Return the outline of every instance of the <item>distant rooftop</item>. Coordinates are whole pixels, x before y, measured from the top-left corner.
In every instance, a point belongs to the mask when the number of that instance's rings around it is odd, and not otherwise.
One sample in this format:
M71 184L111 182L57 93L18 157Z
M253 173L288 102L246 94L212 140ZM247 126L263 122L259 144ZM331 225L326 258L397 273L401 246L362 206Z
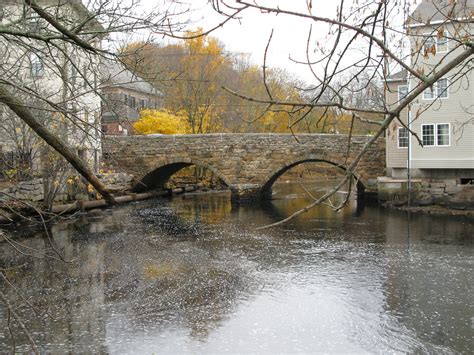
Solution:
M474 10L474 0L423 0L412 13L407 21L408 26L428 25L434 22L442 22L449 21L453 19L468 18L473 18Z
M101 66L102 77L103 81L103 85L106 87L120 87L145 93L150 94L162 94L156 89L148 82L134 74L123 65L113 61L104 61Z
M406 71L405 69L398 72L387 77L386 81L406 81L407 79L407 69Z

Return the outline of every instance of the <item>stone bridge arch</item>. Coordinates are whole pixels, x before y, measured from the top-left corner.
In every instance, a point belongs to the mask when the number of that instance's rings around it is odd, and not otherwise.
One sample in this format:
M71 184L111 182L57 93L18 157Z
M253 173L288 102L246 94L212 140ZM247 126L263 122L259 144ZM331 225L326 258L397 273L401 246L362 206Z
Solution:
M162 187L172 174L187 166L194 165L207 168L222 180L231 190L234 199L251 199L263 197L262 191L266 191L281 174L295 166L305 162L318 161L326 162L344 169L343 162L349 165L370 139L370 136L355 136L324 134L296 134L297 140L293 134L223 134L183 135L158 135L111 137L103 141L103 151L111 157L116 171L133 174L137 183L135 190L141 190ZM379 139L366 153L358 165L356 175L360 182L359 192L367 181L384 175L385 157L385 139Z
M283 164L277 167L274 171L267 175L266 180L263 184L261 188L260 193L264 198L271 196L273 183L286 172L299 165L306 163L316 163L320 162L325 163L338 168L343 172L347 172L347 167L344 165L332 160L332 157L327 157L305 156L303 157L295 158L293 162ZM362 194L365 190L365 186L359 174L355 173L354 172L353 177L357 182L356 188L358 196Z
M227 177L215 167L203 161L196 159L192 159L188 157L175 157L161 162L148 172L136 178L132 190L135 192L141 192L158 188L162 188L171 177L173 175L182 169L189 166L194 166L206 168L210 171L217 177L224 182L224 184L230 188L230 183L228 177Z

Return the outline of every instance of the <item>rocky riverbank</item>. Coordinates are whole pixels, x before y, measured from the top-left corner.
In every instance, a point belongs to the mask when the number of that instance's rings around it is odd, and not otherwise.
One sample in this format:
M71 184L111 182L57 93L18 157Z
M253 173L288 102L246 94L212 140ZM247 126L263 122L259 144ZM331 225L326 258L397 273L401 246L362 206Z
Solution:
M386 208L389 208L402 211L406 211L412 213L417 213L428 214L438 216L462 216L474 219L474 209L467 209L463 210L450 208L445 206L436 205L418 206L396 205L384 203L381 205Z

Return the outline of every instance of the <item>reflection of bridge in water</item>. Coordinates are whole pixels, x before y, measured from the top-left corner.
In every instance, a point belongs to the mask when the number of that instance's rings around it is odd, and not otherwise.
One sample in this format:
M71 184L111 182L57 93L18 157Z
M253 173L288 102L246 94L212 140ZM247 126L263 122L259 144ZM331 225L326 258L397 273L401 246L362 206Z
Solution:
M194 165L207 168L223 181L231 190L234 199L253 199L269 193L274 182L286 171L297 165L307 162L325 162L345 170L369 140L371 136L353 136L348 150L348 135L312 134L298 134L294 136L290 134L207 134L205 135L159 135L116 137L108 137L104 144L104 152L112 156L117 171L130 173L135 176L135 191L143 191L162 187L172 175L186 166ZM385 142L381 138L365 155L358 165L354 175L358 178L358 191L363 192L369 180L383 175L385 160Z

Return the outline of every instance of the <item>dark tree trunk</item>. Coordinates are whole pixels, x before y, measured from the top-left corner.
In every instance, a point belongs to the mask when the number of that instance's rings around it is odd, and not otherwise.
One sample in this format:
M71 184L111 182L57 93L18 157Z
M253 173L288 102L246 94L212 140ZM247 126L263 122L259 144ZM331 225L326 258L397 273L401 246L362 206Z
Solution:
M76 170L80 174L103 196L108 205L116 204L114 198L105 188L95 175L79 157L60 138L50 132L42 125L37 121L28 108L12 94L10 92L5 86L6 85L0 83L0 102L5 104L49 145L67 160Z

